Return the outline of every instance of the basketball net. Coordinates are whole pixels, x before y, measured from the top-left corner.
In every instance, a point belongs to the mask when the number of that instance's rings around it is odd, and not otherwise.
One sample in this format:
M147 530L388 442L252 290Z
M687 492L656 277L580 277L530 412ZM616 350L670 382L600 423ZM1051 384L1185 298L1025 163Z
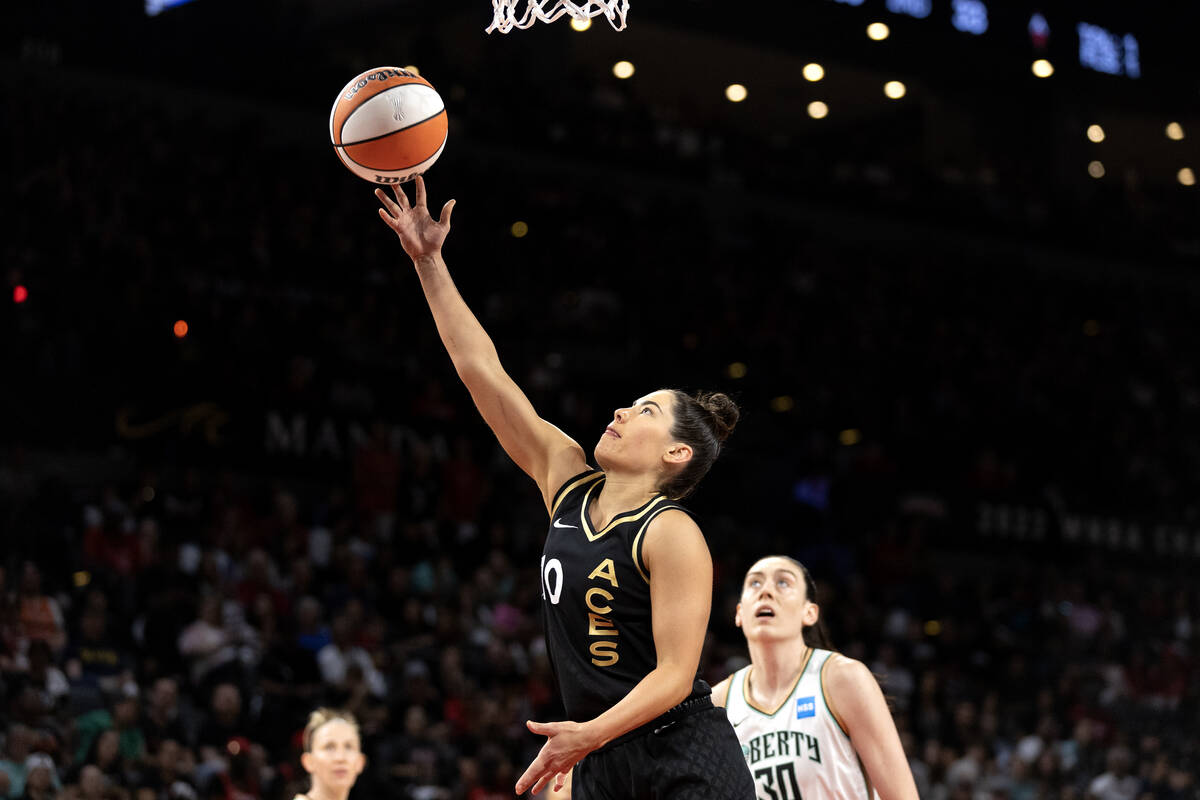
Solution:
M517 7L523 0L492 0L494 11L494 21L485 31L489 34L496 30L502 33L507 33L514 28L526 29L538 21L548 23L553 22L566 14L578 20L604 15L616 31L625 29L625 19L630 0L585 0L579 3L568 0L524 0L526 6L522 15L518 16Z

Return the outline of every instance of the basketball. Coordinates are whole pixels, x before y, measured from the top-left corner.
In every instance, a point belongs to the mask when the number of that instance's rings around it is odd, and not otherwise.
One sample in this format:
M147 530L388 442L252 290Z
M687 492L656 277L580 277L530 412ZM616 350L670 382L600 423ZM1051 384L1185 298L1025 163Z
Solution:
M444 148L448 132L448 122L444 102L432 85L413 71L395 67L378 67L361 73L346 84L335 100L330 113L330 135L335 151L346 167L363 179L377 184L399 184L422 174L435 163Z

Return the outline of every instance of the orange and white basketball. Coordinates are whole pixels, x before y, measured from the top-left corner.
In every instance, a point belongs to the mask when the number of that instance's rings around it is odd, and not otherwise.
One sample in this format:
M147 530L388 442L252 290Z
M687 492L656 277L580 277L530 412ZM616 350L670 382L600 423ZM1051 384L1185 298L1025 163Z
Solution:
M411 71L395 67L378 67L364 72L352 79L337 96L330 113L330 137L335 150L342 162L356 175L374 183L393 184L405 182L425 172L441 155L448 135L448 122L444 101L428 81Z

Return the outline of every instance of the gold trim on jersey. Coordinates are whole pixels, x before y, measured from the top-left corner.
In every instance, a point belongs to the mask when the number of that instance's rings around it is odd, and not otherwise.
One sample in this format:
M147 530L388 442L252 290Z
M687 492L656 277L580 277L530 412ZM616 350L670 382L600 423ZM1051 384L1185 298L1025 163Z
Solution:
M648 574L643 570L641 561L638 557L638 548L641 538L654 518L645 520L632 542L631 555L633 562L639 574L648 585L650 581Z
M590 496L597 484L593 484L588 487L583 499L581 509L581 519L583 530L589 541L595 541L603 536L619 524L637 521L663 502L667 502L667 498L661 494L655 497L639 510L615 516L602 530L593 533L588 511Z
M823 701L830 715L843 734L849 739L850 737L839 715L833 706L828 697L825 687L824 673L826 669L838 653L831 653L824 661L819 672L819 682Z
M553 503L550 513L550 517L553 518L561 504L572 491L588 483L604 477L603 471L596 470L574 479L563 487L559 492Z
M745 673L742 679L742 694L744 702L750 708L769 717L775 716L788 703L805 673L814 653L814 648L809 647L806 653L803 666L785 697L773 711L769 711L758 706L751 699L748 690L748 682L753 669L752 665Z

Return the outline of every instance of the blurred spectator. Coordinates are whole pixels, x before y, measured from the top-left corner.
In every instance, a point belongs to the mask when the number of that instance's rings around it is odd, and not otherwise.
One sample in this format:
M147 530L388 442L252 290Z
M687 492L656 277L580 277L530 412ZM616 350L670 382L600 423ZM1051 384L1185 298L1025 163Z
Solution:
M22 800L50 800L55 797L59 787L57 772L53 759L45 753L32 753L26 761L26 774L24 791L21 795Z
M1128 749L1123 746L1115 746L1108 751L1106 759L1107 770L1092 780L1088 787L1088 795L1097 800L1136 800L1141 791L1141 782L1130 771L1132 757Z
M67 675L73 683L96 688L104 692L117 693L131 683L133 664L127 652L109 631L108 616L104 608L91 606L85 609L80 620L78 636L73 638L65 654Z
M352 666L357 668L359 677L373 696L382 697L386 694L387 688L384 677L375 666L371 656L362 648L352 644L352 622L348 616L342 615L334 619L331 633L333 640L316 655L323 682L334 687L345 687Z
M191 738L183 720L180 707L178 682L172 677L161 677L154 681L147 695L140 726L145 736L147 750L158 751L163 740L174 740L177 744L189 742Z
M22 564L18 600L22 640L26 643L34 639L40 639L48 643L53 651L59 652L66 646L67 636L63 615L57 600L42 591L42 573L35 563L28 561Z
M220 683L213 688L211 696L211 705L199 729L196 741L202 761L211 762L225 759L227 745L233 739L248 738L249 728L244 711L241 691L233 683Z

